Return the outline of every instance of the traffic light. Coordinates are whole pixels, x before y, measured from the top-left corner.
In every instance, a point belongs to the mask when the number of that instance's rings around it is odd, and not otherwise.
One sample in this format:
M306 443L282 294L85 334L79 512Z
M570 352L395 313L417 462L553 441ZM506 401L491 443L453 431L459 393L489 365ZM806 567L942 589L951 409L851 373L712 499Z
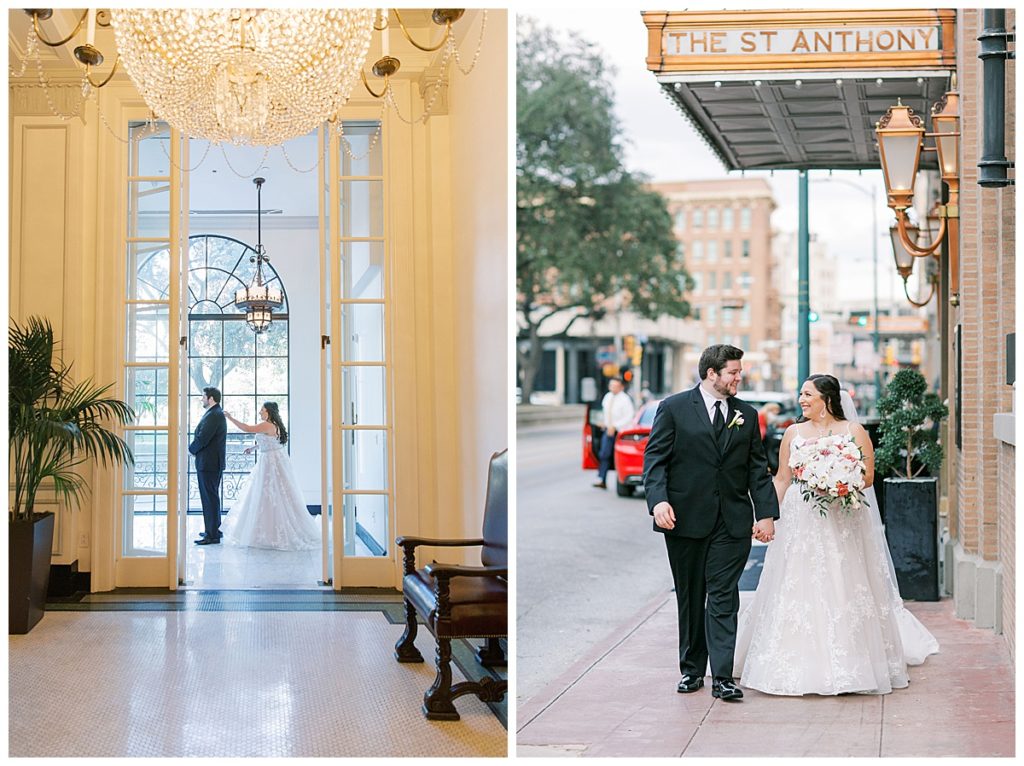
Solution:
M885 351L884 364L888 366L894 366L897 364L896 359L896 347L892 344L886 345Z
M623 339L623 351L627 357L632 357L636 344L635 336L631 335L626 335Z
M630 383L633 378L633 374L632 370L628 369L623 372L622 377L625 383Z
M813 323L819 321L819 315L815 311L810 311L808 315L809 321Z
M640 366L642 362L643 352L643 345L637 344L634 348L631 355L631 362L632 366L636 367Z
M862 315L857 317L857 324L862 327L867 326L868 319L866 315Z

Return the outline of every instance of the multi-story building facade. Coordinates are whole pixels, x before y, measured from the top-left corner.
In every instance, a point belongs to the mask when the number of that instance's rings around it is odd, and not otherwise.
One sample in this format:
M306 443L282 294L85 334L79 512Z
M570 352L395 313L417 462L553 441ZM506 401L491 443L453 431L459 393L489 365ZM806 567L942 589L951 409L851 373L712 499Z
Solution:
M704 334L703 344L730 343L745 350L746 385L759 389L775 389L780 386L782 373L780 296L773 274L771 217L775 204L770 184L764 178L728 179L661 183L651 185L668 200L682 261L695 283L690 299ZM700 349L695 347L684 362L695 381Z

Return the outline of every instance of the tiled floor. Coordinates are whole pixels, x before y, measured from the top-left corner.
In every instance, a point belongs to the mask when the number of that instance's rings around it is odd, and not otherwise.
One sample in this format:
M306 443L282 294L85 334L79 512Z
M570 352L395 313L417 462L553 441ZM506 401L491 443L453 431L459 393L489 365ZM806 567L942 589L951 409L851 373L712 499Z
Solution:
M712 699L709 686L694 694L676 694L678 671L675 666L676 624L674 595L670 593L639 612L628 624L614 627L608 638L542 691L518 707L517 753L521 756L958 756L1014 756L1014 672L1003 638L955 617L951 600L932 603L907 602L908 607L940 641L940 652L910 671L910 687L882 696L848 695L837 697L775 697L748 690L742 703L725 703Z
M14 756L222 756L503 756L507 751L507 732L489 708L471 695L456 700L461 722L427 722L420 710L423 693L433 681L433 643L429 632L421 630L416 644L428 662L421 664L397 664L391 654L403 628L357 601L338 604L352 609L270 611L232 607L233 602L287 598L287 594L260 594L249 591L216 595L193 593L166 594L147 599L154 608L143 611L105 611L125 596L97 593L80 606L98 611L50 611L28 635L9 637L9 755ZM331 601L331 595L313 593L292 595L297 601ZM205 608L180 609L183 600L207 603Z
M205 546L193 545L203 528L202 516L188 515L188 522L186 587L209 588L250 588L269 589L280 588L297 589L322 587L318 584L323 578L322 552L318 549L310 551L283 551L231 546L226 544ZM356 555L367 556L371 553L357 537L356 544Z

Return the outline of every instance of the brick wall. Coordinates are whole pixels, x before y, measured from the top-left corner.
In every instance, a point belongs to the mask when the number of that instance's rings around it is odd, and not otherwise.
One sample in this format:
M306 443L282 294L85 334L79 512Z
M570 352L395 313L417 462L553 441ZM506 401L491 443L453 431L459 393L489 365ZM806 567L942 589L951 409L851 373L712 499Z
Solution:
M993 415L1012 410L1012 388L1006 385L1005 336L1015 329L1014 187L987 189L977 186L977 163L982 154L983 88L982 63L978 57L977 36L982 32L983 11L970 9L959 12L957 33L958 75L961 96L962 132L960 219L961 223L960 304L953 321L961 323L962 353L962 445L956 477L957 505L955 536L968 553L1002 565L1002 624L1012 654L1015 631L1014 448L993 438ZM1006 140L1009 158L1013 159L1014 131L1014 62L1007 63ZM1007 29L1014 26L1014 11L1007 11Z

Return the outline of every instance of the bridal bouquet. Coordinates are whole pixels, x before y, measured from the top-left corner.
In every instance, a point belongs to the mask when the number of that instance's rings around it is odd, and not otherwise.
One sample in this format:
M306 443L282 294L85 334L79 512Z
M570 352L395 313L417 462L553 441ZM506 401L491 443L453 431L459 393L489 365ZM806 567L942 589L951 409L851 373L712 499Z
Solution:
M793 473L793 481L800 485L805 502L812 502L824 517L828 509L837 507L848 513L860 508L864 500L864 476L865 468L862 451L848 435L833 435L803 442L791 452L789 465Z

